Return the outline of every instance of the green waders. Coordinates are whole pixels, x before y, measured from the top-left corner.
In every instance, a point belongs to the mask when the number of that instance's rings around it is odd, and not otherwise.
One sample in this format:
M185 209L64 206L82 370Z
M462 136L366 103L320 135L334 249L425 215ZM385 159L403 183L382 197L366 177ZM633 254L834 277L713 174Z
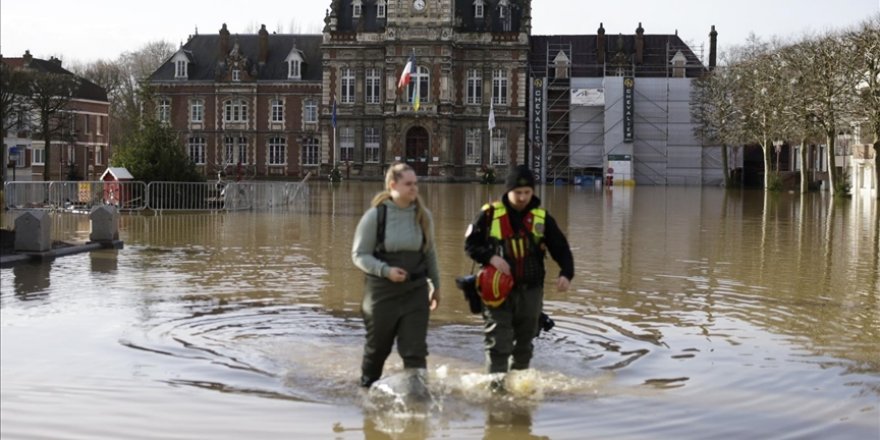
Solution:
M381 377L385 360L390 355L396 336L398 352L405 368L426 368L426 358L428 354L426 339L429 317L429 290L423 252L416 251L383 253L380 258L390 265L403 268L409 275L409 280L397 284L385 278L367 275L362 310L366 331L366 339L362 364L362 385L367 386Z
M536 287L514 287L507 299L497 307L484 307L483 315L484 319L485 347L489 373L502 373L507 372L511 369L517 370L528 369L533 352L533 339L537 333L540 314L543 308L543 286Z

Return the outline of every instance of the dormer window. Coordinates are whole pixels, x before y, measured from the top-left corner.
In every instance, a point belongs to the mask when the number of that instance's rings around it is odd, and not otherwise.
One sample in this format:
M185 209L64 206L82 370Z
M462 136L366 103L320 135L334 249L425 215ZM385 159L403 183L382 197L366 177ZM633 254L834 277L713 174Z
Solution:
M355 18L359 18L362 14L362 0L354 0L352 3L352 16Z
M300 51L294 47L293 48L285 59L288 67L288 79L293 79L298 80L302 78L302 64L304 61L301 50Z
M187 62L183 60L175 61L175 78L188 78L187 71Z
M190 61L189 57L182 47L172 58L171 62L174 67L174 79L188 79L188 65Z
M484 11L485 5L483 0L475 0L473 4L474 6L474 14L475 18L484 18Z
M240 73L241 73L239 69L233 69L232 72L232 81L238 82L239 80L240 82Z
M384 0L379 0L377 4L377 17L380 18L386 18L386 1Z

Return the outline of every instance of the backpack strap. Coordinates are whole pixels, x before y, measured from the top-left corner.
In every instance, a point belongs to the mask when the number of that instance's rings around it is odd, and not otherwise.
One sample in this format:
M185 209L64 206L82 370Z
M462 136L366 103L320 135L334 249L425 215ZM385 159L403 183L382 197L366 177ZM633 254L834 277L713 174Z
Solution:
M376 252L384 252L385 250L384 244L385 234L385 228L386 220L387 208L384 204L380 204L376 207L377 211L377 221L376 248Z

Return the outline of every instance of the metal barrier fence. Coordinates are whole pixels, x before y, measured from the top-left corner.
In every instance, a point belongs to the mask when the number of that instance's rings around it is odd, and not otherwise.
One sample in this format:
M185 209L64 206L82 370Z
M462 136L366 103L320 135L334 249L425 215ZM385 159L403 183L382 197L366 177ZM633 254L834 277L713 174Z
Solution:
M6 182L5 187L5 204L8 209L45 209L89 212L93 207L108 204L116 205L123 211L153 210L196 211L264 210L280 207L302 205L308 194L308 185L304 182L152 182L148 184L135 181L120 182L88 181L18 182Z

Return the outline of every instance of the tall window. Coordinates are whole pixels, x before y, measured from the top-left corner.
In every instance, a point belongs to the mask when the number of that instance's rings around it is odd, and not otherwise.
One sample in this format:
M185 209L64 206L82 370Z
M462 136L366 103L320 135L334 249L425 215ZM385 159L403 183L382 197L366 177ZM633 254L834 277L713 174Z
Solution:
M247 143L247 138L242 136L234 137L236 136L225 136L225 164L248 164Z
M190 159L193 163L197 165L201 165L205 164L205 149L206 143L204 137L190 137L188 140L188 151Z
M413 103L413 87L419 87L419 95L420 103L423 104L430 101L429 88L430 73L426 67L419 66L416 70L416 72L412 74L410 83L407 89L408 93L408 102Z
M316 101L311 99L305 101L304 108L304 122L309 123L318 123L318 106Z
M466 164L481 164L482 142L482 130L477 128L476 128L466 130L465 149L465 160Z
M483 18L484 16L484 1L482 0L475 0L473 4L474 4L474 12L475 18Z
M225 109L224 120L227 122L246 122L248 119L248 104L242 99L233 99L225 102Z
M101 136L102 132L102 121L103 117L101 115L97 115L99 116L96 116L96 134Z
M493 132L491 149L492 147L492 165L503 165L507 164L507 145L506 130L502 129L495 129Z
M380 138L379 129L374 127L366 127L364 133L364 162L371 163L379 163L380 147Z
M159 100L158 108L158 112L157 116L160 123L161 122L166 123L170 121L171 111L171 100L167 98L163 98Z
M354 70L350 68L343 68L341 78L341 102L350 104L355 102L355 77Z
M377 3L377 17L380 18L385 18L386 16L386 0L379 0Z
M360 17L362 13L362 0L353 0L352 5L352 16L355 17Z
M197 122L195 123L203 122L204 118L204 101L200 99L196 99L191 102L191 122Z
M232 72L232 81L236 81L236 82L240 81L240 77L241 73L239 69L233 69Z
M43 146L36 146L32 146L33 150L33 154L32 163L34 165L45 165L45 150Z
M300 79L301 75L301 60L294 59L289 61L288 68L288 79Z
M284 121L284 102L280 99L272 99L271 102L271 122L275 123L279 123Z
M101 165L104 163L103 154L103 146L99 145L95 147L95 164L97 165Z
M285 138L281 137L271 137L268 142L268 151L269 165L284 165L286 162L286 157L285 153L286 149L286 145Z
M175 62L175 78L187 78L187 62L184 60L179 60Z
M355 139L353 127L342 127L339 132L339 143L340 161L347 162L353 161L354 155L354 147Z
M380 101L380 83L381 85L379 69L375 68L368 68L366 71L366 86L365 90L366 94L365 99L367 104L378 104Z
M474 105L474 104L478 105L482 103L482 78L480 70L476 69L471 69L467 71L467 104Z
M505 105L508 103L507 98L508 90L507 73L505 69L497 69L493 71L493 103L497 105Z
M317 139L312 138L308 138L303 141L302 150L302 165L319 165L320 157L319 145Z

